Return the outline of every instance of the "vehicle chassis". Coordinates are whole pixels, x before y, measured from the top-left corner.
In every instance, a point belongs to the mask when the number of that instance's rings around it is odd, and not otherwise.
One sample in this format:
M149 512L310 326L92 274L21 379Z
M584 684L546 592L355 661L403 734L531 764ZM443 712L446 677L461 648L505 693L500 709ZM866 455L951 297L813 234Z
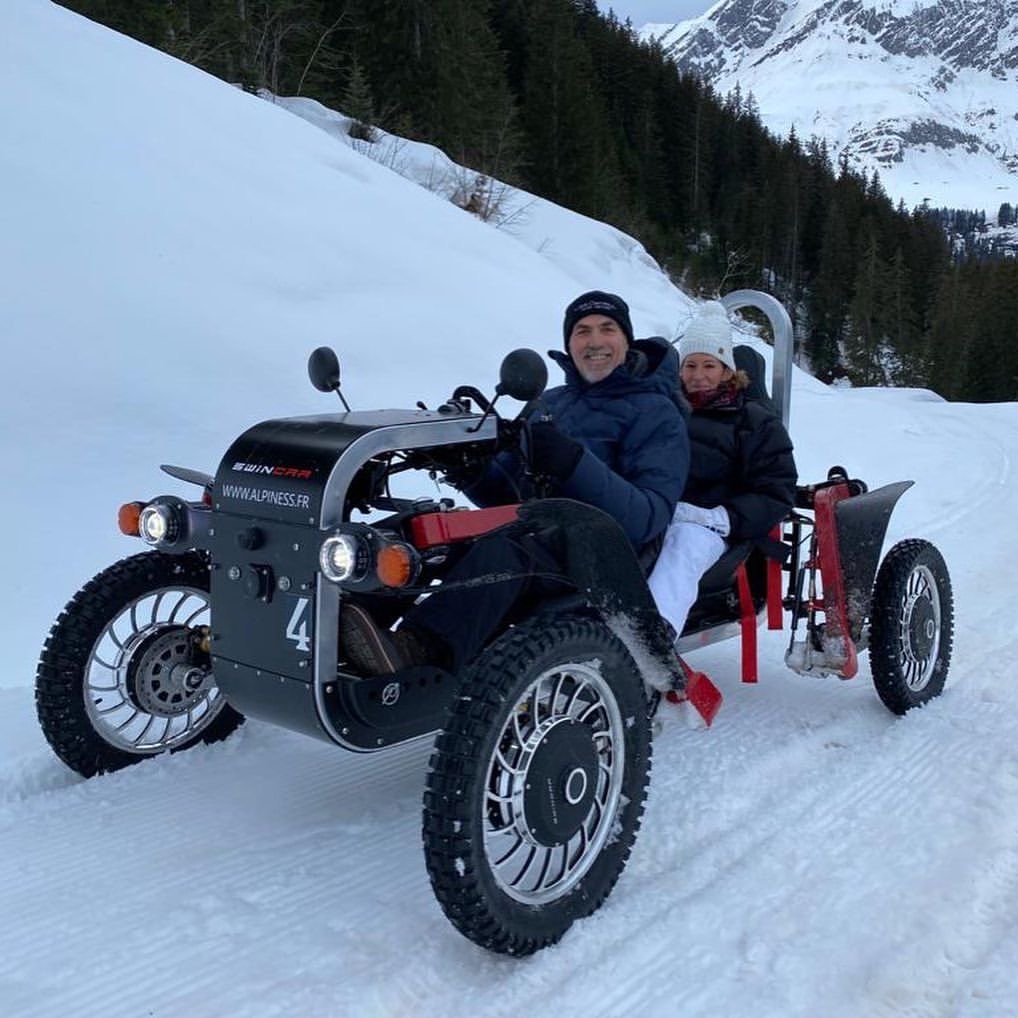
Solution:
M478 390L462 386L438 410L348 412L264 421L245 431L227 450L214 477L184 468L164 467L174 477L203 487L197 501L170 495L121 507L121 529L145 536L153 550L116 562L78 592L53 627L40 660L35 691L40 724L56 754L85 777L229 735L248 715L357 752L373 752L438 731L424 801L425 854L434 891L452 923L488 949L520 956L555 942L575 920L599 908L624 867L639 827L649 775L651 720L662 698L689 701L709 725L722 701L716 686L680 656L698 647L741 634L743 680L757 681L756 631L763 617L776 629L790 611L792 635L785 661L795 672L852 677L867 645L877 693L899 714L941 692L950 658L953 611L947 568L933 546L918 540L899 542L877 568L890 514L909 480L871 491L836 467L824 481L799 488L796 508L767 542L731 546L704 578L689 623L675 644L654 605L638 560L617 522L595 508L560 498L460 511L445 499L399 500L388 495L388 476L428 464L440 475L449 456L491 457L509 429ZM442 576L474 540L499 528L512 535L552 534L569 594L547 600L508 626L459 674L428 664L368 678L349 668L339 634L347 598L370 605L388 626L420 595L440 596ZM770 400L787 425L792 361L792 324L776 299L755 291L739 291L723 299L730 310L753 306L769 318L775 338ZM525 402L543 391L546 370L536 354L506 357L499 389ZM320 348L308 366L317 387L341 394L336 356ZM387 554L407 565L404 579L387 587L379 564ZM389 515L356 522L355 506ZM336 580L334 550L346 571Z

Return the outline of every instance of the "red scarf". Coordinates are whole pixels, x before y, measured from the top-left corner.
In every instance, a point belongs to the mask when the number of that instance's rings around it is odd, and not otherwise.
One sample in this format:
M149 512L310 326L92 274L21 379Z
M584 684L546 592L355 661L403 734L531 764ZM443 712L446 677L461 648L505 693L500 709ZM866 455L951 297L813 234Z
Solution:
M735 404L740 391L733 378L710 390L684 393L694 411L729 407Z

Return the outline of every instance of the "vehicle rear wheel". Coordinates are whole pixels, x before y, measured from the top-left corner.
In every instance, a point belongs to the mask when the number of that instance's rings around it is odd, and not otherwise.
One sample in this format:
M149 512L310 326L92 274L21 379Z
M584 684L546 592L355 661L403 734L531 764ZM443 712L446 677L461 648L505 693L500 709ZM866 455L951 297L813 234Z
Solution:
M945 563L937 548L925 540L911 539L897 543L883 560L875 581L871 610L870 661L874 684L881 701L893 712L900 715L940 694L945 684L951 656L953 636L953 598L950 577Z
M426 861L434 891L448 919L467 937L490 950L520 956L557 942L575 920L593 913L610 893L628 859L642 816L650 768L650 727L642 679L628 651L604 625L588 618L537 619L508 631L480 657L467 674L444 731L438 737L425 793L423 827Z
M85 777L121 768L155 755L225 738L241 724L244 717L227 704L214 682L208 648L209 596L209 565L199 553L171 555L149 551L120 561L96 576L72 598L53 626L42 652L36 678L37 716L48 743L66 764Z

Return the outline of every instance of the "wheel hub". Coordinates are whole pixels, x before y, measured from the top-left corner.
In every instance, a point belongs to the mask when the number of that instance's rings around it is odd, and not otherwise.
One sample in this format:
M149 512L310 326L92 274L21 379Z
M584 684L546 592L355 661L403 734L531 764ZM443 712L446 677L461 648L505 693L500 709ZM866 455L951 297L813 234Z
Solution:
M536 845L554 847L568 842L587 818L595 795L598 771L598 753L589 727L569 717L554 719L537 728L526 742L524 754L528 759L514 796L518 828L525 839Z
M152 715L167 718L181 715L191 710L204 696L211 679L211 670L197 663L192 631L185 626L173 626L145 635L131 653L128 665L126 686L131 699L138 708Z
M933 606L927 598L917 598L913 603L910 610L908 624L909 645L912 652L917 659L924 660L929 657L936 638L937 624Z

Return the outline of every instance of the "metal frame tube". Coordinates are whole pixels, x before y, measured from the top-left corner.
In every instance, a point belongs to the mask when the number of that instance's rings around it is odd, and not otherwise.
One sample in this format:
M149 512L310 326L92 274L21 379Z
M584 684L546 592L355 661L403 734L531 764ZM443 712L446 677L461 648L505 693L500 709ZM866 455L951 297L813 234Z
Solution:
M721 302L730 313L744 307L752 307L762 312L768 318L774 338L772 364L771 397L779 410L782 422L788 429L790 414L790 395L792 375L794 336L792 321L785 307L773 296L764 292L750 289L745 289L732 292L721 298Z

